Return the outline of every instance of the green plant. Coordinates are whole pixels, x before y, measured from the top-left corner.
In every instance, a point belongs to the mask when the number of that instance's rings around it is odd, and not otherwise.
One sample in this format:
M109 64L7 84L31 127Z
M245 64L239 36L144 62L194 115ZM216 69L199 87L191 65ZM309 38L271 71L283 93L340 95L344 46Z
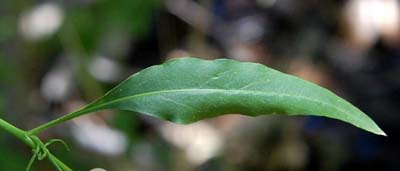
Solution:
M204 119L230 113L239 113L253 116L269 114L308 115L323 116L340 120L375 134L386 135L369 117L360 110L328 90L298 78L266 67L260 64L223 59L210 61L193 58L181 58L169 61L161 65L153 66L133 75L95 101L76 111L27 131L21 130L1 119L0 126L8 132L14 135L33 149L33 156L27 168L28 171L34 160L48 158L59 171L67 171L72 170L53 155L47 148L51 143L63 141L57 139L51 140L47 143L43 143L38 137L39 133L58 124L80 116L86 114L105 109L118 109L138 112L174 122L187 124Z

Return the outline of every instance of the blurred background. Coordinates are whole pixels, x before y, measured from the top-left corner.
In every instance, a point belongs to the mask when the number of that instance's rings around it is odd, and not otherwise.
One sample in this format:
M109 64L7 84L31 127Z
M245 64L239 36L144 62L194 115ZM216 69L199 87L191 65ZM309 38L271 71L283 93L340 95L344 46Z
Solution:
M376 136L339 121L317 117L303 117L269 116L252 118L238 115L229 115L187 125L179 125L127 111L105 111L73 120L42 133L41 139L62 138L67 142L72 150L68 152L60 144L50 147L58 157L71 167L79 171L89 170L96 167L112 171L283 171L322 170L326 171L345 170L400 170L399 154L400 104L400 1L396 0L160 0L53 0L0 0L0 117L23 129L27 130L72 111L92 101L130 75L146 67L160 63L171 58L190 56L206 59L227 58L261 63L284 72L293 74L328 88L353 103L374 119L388 135L388 137ZM3 131L0 131L0 170L24 170L31 156L31 149ZM46 171L55 170L48 160L35 163L34 170Z

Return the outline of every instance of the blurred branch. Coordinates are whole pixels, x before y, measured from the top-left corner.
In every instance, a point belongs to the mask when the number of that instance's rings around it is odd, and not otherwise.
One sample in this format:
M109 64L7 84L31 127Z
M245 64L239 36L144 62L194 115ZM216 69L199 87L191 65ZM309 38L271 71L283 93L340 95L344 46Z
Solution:
M64 24L65 24L64 28L60 31L59 36L64 49L68 55L72 57L74 65L77 66L75 76L76 76L86 98L92 100L97 98L102 95L103 91L100 85L89 73L86 69L87 67L89 56L88 52L86 52L83 46L78 33L74 26L73 21L66 20Z

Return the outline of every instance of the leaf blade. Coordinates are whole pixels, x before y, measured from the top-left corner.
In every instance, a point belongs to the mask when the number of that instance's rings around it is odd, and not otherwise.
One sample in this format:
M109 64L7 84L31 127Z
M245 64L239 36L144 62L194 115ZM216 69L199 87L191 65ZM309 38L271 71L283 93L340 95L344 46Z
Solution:
M360 110L328 90L317 85L266 67L260 64L223 59L210 61L193 58L182 58L169 61L161 65L150 67L130 77L108 92L101 98L87 106L83 110L92 111L106 109L118 109L134 111L154 116L166 120L179 123L190 123L203 119L231 113L239 113L254 116L266 114L311 115L328 117L343 121L370 132L381 135L385 135L375 122Z

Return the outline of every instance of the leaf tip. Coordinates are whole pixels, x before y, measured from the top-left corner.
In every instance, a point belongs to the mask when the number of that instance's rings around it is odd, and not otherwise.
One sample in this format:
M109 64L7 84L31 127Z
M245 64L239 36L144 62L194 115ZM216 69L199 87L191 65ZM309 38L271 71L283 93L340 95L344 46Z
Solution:
M387 135L384 131L380 130L381 131L376 134L381 135L387 137Z
M379 135L387 137L387 135L381 128L377 127L376 127L376 129L371 131L373 133L377 135Z

